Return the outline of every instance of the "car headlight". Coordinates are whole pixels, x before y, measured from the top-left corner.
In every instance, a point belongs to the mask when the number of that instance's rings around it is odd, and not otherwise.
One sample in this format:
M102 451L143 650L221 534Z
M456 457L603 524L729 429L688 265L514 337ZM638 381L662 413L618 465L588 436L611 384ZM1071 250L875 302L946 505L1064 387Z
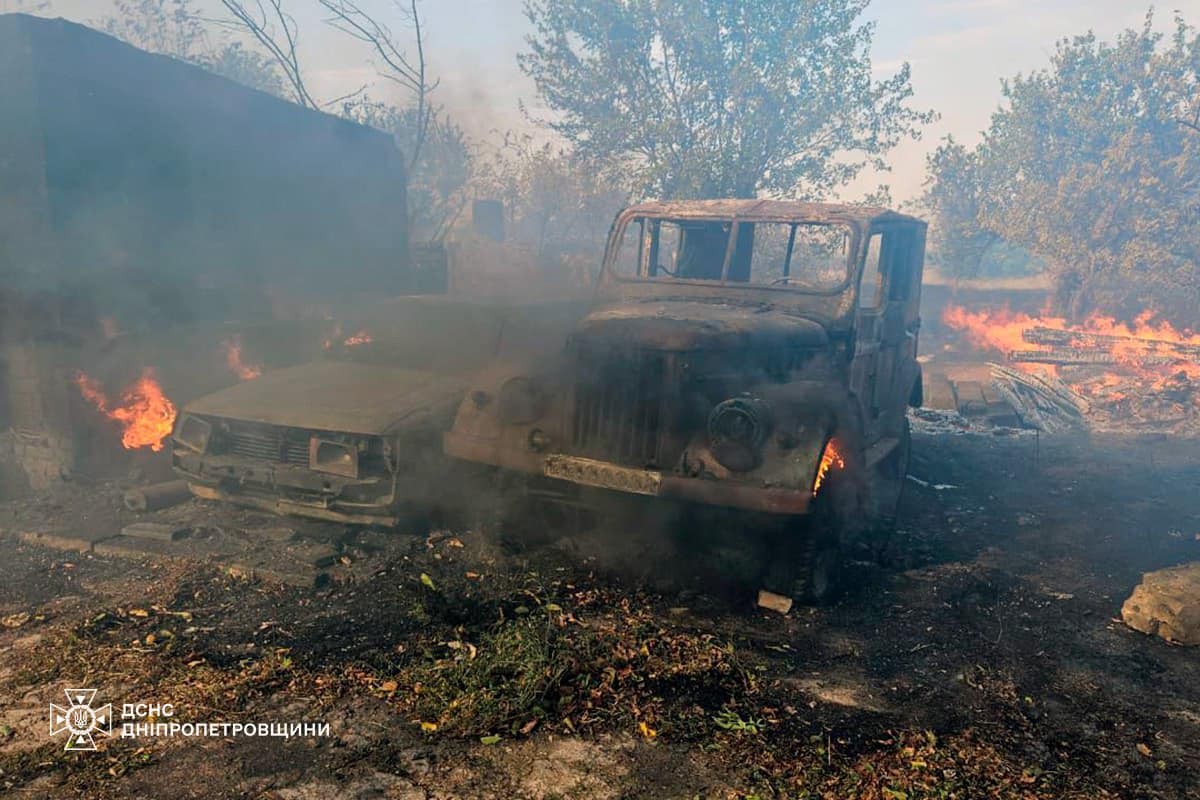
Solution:
M529 377L514 377L505 382L498 393L496 415L502 424L530 424L540 418L544 410L545 397L541 390Z
M771 419L769 407L759 398L749 395L743 395L723 401L715 406L708 417L707 429L710 449L716 459L725 467L736 472L745 472L756 468L761 462L761 449L770 431Z
M312 470L354 478L358 477L358 450L356 444L319 438L314 436L309 440L309 466Z
M173 439L180 445L201 454L206 452L212 433L212 424L202 419L191 415L184 415L178 426Z

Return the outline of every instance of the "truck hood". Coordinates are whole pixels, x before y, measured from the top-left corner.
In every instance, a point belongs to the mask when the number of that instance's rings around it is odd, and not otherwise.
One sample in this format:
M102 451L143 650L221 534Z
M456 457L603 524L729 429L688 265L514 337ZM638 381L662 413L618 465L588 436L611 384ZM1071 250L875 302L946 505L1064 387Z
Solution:
M378 435L392 432L408 421L442 411L452 414L465 390L465 380L423 371L340 362L317 362L264 373L261 377L240 383L188 403L183 410L188 413L307 429Z
M586 317L579 327L578 335L590 341L675 351L694 350L741 350L764 346L794 348L821 348L828 345L828 336L824 327L817 321L774 310L715 303L683 301L656 301L629 304L597 310Z

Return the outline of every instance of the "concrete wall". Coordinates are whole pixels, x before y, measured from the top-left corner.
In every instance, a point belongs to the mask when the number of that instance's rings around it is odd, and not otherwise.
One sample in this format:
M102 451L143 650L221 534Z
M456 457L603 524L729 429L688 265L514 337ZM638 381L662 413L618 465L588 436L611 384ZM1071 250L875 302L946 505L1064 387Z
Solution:
M13 14L0 16L0 255L7 283L82 295L98 314L117 316L127 330L134 322L208 318L247 318L271 312L266 294L397 293L404 291L408 262L403 158L388 135L257 92L185 63L140 51L102 33L69 22Z
M98 31L64 21L0 14L0 496L47 485L76 471L94 474L105 464L118 468L143 456L120 450L113 428L82 403L71 377L81 368L117 393L147 366L154 368L177 404L235 381L222 359L221 340L240 333L249 354L269 369L309 358L320 348L321 316L369 298L399 294L410 289L404 160L389 135L252 90L188 64L138 50Z

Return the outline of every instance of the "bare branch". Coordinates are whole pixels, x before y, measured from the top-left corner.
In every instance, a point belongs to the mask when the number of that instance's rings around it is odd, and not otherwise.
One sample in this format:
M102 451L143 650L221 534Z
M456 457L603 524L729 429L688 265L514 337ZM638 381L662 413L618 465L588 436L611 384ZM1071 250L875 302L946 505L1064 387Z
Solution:
M427 99L437 85L437 81L430 83L427 77L422 25L416 0L408 0L407 8L397 3L400 12L414 30L416 57L412 60L398 44L390 28L362 9L357 0L317 0L332 15L325 21L330 25L357 40L369 45L387 68L380 76L399 84L414 95L416 112L416 136L408 160L410 173L417 166L434 114Z
M266 48L280 67L292 89L295 101L306 108L317 109L318 105L307 89L303 79L297 52L298 31L295 20L283 10L283 0L254 0L256 10L251 10L248 0L221 0L222 4L235 19L238 25L257 39L260 44Z
M322 108L330 108L335 106L340 103L354 100L364 95L368 87L365 83L354 91L328 101L322 104Z

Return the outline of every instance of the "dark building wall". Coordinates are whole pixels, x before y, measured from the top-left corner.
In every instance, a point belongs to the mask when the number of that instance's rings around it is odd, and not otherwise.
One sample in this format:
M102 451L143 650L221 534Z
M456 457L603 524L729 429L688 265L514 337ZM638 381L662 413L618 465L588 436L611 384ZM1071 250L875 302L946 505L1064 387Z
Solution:
M13 14L0 16L0 216L0 264L7 268L7 285L53 294L68 314L114 316L124 328L218 318L244 319L268 313L268 297L308 298L403 292L408 274L404 163L389 135L271 97L170 58L148 54L94 30L68 22Z

